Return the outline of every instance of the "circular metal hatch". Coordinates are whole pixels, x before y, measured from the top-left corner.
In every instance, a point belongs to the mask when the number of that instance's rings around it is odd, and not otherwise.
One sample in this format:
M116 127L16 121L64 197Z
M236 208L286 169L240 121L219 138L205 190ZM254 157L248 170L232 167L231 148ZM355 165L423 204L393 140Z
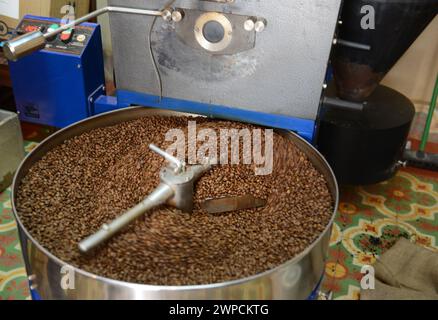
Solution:
M218 52L223 50L228 47L232 40L233 32L233 28L231 23L226 16L222 14L214 12L209 12L200 16L196 21L194 30L196 39L200 46L205 49L212 52Z

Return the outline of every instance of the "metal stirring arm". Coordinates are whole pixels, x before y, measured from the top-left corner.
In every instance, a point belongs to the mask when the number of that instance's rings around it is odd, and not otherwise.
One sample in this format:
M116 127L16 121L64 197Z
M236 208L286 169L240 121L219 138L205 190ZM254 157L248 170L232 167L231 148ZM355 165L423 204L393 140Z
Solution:
M171 165L163 169L160 174L161 184L146 198L140 203L125 213L108 224L104 224L100 230L79 243L79 247L80 251L86 253L106 241L148 211L156 207L166 203L186 212L192 212L193 208L193 202L194 184L202 175L211 168L211 164L193 166L186 168L185 164L154 145L150 145L150 149L164 157Z
M173 197L174 193L173 189L169 186L165 184L160 184L158 188L154 190L151 194L140 203L125 213L108 224L104 224L100 230L79 243L79 247L80 251L85 253L88 252L100 244L106 241L146 212L156 207L166 203L169 199Z

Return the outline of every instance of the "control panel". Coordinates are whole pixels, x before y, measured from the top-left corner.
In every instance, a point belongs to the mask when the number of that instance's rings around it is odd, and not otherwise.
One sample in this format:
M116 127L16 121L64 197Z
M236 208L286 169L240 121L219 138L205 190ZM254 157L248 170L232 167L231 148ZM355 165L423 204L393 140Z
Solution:
M81 55L93 33L95 28L93 25L88 24L84 24L68 30L48 40L45 50L77 55ZM15 32L17 36L34 31L39 30L43 33L51 32L61 27L61 21L55 23L53 19L49 20L28 16L26 16L19 24Z
M99 96L105 94L104 85L104 69L101 30L99 24L85 23L75 28L66 31L47 41L46 47L14 62L9 63L11 77L17 109L20 114L20 120L28 122L62 128L80 120L84 119L94 114L94 108L92 102ZM28 16L20 22L16 31L16 35L32 32L39 30L44 33L60 28L62 20L55 18Z

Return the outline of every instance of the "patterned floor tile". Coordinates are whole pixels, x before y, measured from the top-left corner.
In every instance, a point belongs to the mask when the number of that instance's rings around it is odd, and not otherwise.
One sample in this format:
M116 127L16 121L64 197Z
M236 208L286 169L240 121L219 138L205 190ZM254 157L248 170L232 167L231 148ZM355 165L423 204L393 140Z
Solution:
M438 247L438 185L435 180L423 175L414 175L410 173L403 173L403 175L411 181L413 190L415 190L414 204L411 209L411 213L404 215L400 215L399 219L398 219L400 227L403 228L413 236L415 241L416 242L432 248Z
M12 274L5 280L1 281L3 285L0 285L0 300L26 300L30 299L30 294L29 290L27 277L25 273L24 269L17 269L16 275Z
M359 283L356 276L356 269L353 270L352 265L352 259L356 256L343 246L344 241L338 245L337 260L336 267L330 270L326 270L326 275L332 278L335 285L332 285L330 289L333 299L338 299L346 294L349 288L359 288Z
M322 289L326 294L330 294L335 299L359 299L360 283L366 270L362 270L363 266L372 265L378 257L391 247L402 237L424 246L438 250L438 178L433 175L425 175L403 170L397 174L394 178L382 183L370 186L345 188L341 189L341 200L333 231L329 253L329 257Z
M0 194L0 300L21 300L30 298L30 294L24 262L17 230L17 226L12 212L11 197L10 199L11 192L10 188ZM37 145L33 143L25 143L26 152L29 152Z

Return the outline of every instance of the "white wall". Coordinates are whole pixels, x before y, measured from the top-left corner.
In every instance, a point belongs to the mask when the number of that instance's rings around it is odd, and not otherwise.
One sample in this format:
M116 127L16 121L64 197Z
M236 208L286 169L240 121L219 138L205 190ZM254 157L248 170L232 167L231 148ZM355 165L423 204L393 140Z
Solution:
M433 88L438 71L438 15L411 47L386 76L382 83L401 92L417 104L429 104L431 99Z

